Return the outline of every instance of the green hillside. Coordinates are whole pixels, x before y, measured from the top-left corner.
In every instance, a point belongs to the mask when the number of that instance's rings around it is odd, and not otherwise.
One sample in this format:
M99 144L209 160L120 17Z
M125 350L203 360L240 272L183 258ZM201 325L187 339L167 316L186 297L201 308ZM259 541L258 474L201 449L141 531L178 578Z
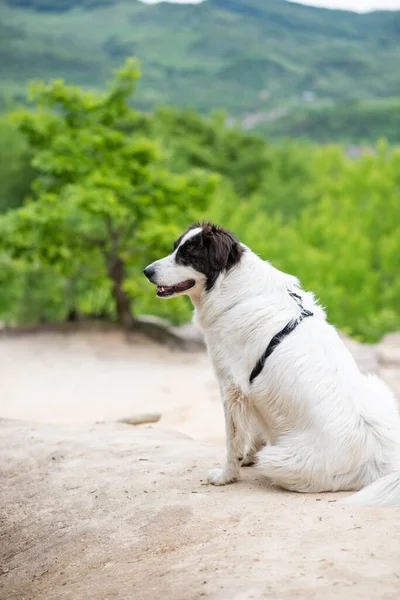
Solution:
M274 135L289 133L304 134L301 124L312 130L315 115L320 120L325 106L334 111L344 103L366 101L370 103L400 96L400 12L377 12L364 15L292 4L283 0L208 0L198 5L178 5L170 4L146 5L134 0L0 0L0 82L3 107L16 99L22 99L28 79L62 77L73 83L90 87L101 87L112 71L128 55L135 55L141 60L144 74L137 97L138 107L148 110L160 104L190 107L205 113L217 107L225 108L232 117L255 116L255 122ZM302 117L296 116L295 123L282 117L300 112Z
M392 143L400 143L400 97L377 100L356 101L333 103L328 105L318 104L314 107L310 108L299 107L269 123L262 123L257 126L257 131L264 134L271 139L286 137L302 138L322 143L331 142L370 144L383 137Z

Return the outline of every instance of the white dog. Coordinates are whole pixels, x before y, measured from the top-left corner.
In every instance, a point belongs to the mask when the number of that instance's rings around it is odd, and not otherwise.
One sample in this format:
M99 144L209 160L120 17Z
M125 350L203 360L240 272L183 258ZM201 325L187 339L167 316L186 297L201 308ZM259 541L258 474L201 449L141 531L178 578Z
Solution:
M195 306L195 321L203 330L209 354L218 379L225 413L227 449L227 459L224 468L210 470L209 481L216 486L235 482L240 476L240 467L253 462L276 485L292 491L316 493L330 491L365 489L352 496L350 502L370 504L400 504L400 420L395 399L385 384L374 375L363 376L334 328L327 322L324 310L317 304L312 293L303 291L295 277L281 272L261 259L223 228L208 223L192 225L176 243L170 255L149 265L144 272L148 279L157 286L157 294L161 299L187 293Z

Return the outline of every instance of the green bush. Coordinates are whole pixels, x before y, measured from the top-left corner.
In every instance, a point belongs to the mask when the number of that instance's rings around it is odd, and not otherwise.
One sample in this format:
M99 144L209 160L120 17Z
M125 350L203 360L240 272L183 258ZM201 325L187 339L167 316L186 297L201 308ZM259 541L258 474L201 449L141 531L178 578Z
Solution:
M151 117L132 109L128 102L138 75L136 63L128 61L105 94L93 94L60 82L36 85L33 90L36 110L11 115L6 124L17 123L19 161L15 176L6 168L2 186L28 181L34 167L35 176L27 202L22 207L9 209L0 219L0 320L16 323L72 318L78 315L98 316L132 324L137 315L150 312L178 323L190 319L191 305L185 298L160 303L140 272L145 265L169 251L174 240L191 221L207 217L231 229L255 251L281 269L297 275L305 288L316 292L334 325L361 340L374 341L400 325L400 149L383 143L354 161L340 146L319 146L291 141L274 146L235 128L226 128L224 115L217 113L207 119L187 110L159 109ZM21 205L22 192L17 192L15 205Z
M30 193L30 189L34 176L34 171L30 165L29 159L28 146L24 137L17 129L6 117L0 118L0 214L11 208L15 208L22 205L25 197Z
M269 204L277 203L275 214L260 210L260 199L258 195L232 212L231 202L221 201L215 211L215 216L231 228L255 251L281 269L299 276L304 288L314 290L327 310L329 319L337 326L348 333L365 341L376 341L386 332L400 328L400 149L392 149L381 143L374 153L366 154L356 161L348 158L340 147L313 148L312 153L305 151L303 158L312 171L305 170L303 189L299 179L297 192L293 187L292 210L288 204L283 213L278 210L282 184L270 189ZM304 189L307 193L308 203L305 203ZM298 211L299 203L303 208Z
M166 249L170 237L177 236L181 228L207 207L217 180L215 176L200 170L191 169L184 173L174 173L169 169L156 141L143 136L141 115L129 107L128 102L139 74L136 61L128 60L118 72L106 93L90 93L56 80L47 85L40 82L31 87L31 99L36 105L36 110L19 112L10 117L28 141L36 174L32 187L32 198L23 207L8 211L0 220L0 250L6 263L8 255L13 261L24 261L27 270L53 270L53 275L69 282L70 294L56 295L59 301L57 314L76 312L96 312L100 310L116 318L125 326L133 326L135 322L134 302L144 283L141 275L143 267ZM54 281L39 277L38 282L45 305L42 312L50 319L54 318L54 296L48 297ZM102 307L98 305L89 288L101 290ZM24 303L26 283L25 279L20 286L19 300ZM17 304L14 311L17 319L21 313ZM124 129L129 125L129 135Z

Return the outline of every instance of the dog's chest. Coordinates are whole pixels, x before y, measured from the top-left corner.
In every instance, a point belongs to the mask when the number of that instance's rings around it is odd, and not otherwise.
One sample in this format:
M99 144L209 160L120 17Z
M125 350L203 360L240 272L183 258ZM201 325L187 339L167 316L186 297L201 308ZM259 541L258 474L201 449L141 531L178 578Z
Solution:
M249 386L249 377L251 369L251 358L249 361L248 353L244 347L237 340L225 337L223 337L217 332L213 335L205 335L208 354L220 383L228 383L246 393Z

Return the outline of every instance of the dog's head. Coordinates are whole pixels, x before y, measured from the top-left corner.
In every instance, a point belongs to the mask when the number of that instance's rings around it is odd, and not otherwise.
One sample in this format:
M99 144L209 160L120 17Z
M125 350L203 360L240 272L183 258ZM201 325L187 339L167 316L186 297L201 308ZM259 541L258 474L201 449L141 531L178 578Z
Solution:
M146 267L144 273L149 280L157 286L157 296L161 298L169 298L180 294L197 295L202 291L211 291L220 274L225 274L240 261L244 248L232 233L216 225L210 223L196 224L190 226L187 230L175 243L172 253Z

